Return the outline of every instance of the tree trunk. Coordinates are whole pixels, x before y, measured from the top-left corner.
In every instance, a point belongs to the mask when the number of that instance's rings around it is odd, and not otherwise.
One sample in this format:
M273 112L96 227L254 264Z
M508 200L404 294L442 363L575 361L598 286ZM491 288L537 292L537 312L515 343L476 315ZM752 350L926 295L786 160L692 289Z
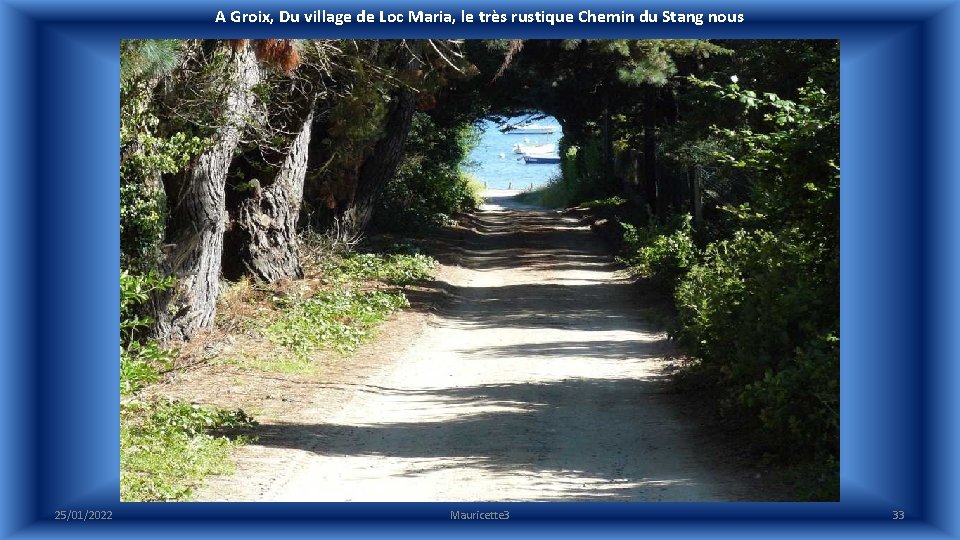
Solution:
M609 101L609 90L606 84L602 88L602 104L603 108L602 113L602 158L603 162L601 171L602 177L601 183L602 189L602 195L608 195L614 187L614 166L613 147L611 127L611 115Z
M359 172L356 192L351 202L341 214L338 233L341 240L350 241L362 232L370 222L376 203L388 181L394 176L403 156L404 145L409 133L416 102L413 92L402 89L392 98L385 128L385 135L376 143L372 155L364 161Z
M303 123L272 183L262 187L254 187L252 196L241 203L237 223L241 240L241 261L246 271L263 281L272 282L285 278L302 278L302 272L296 227L302 202L304 182L307 170L308 152L315 109L312 104Z
M656 135L656 106L657 92L655 87L648 85L646 90L643 111L643 169L642 173L644 197L651 210L659 213L658 188L656 153L657 146Z
M693 170L691 178L691 193L693 213L693 224L695 228L699 228L703 222L702 189L702 170L700 166L696 166Z
M198 330L213 324L218 293L226 216L225 199L225 178L253 104L251 89L261 78L254 52L245 44L238 50L228 53L230 57L218 130L210 147L200 155L181 173L167 183L167 200L171 206L166 238L167 244L161 267L165 274L177 276L176 285L156 299L156 326L158 338L165 342L187 339Z

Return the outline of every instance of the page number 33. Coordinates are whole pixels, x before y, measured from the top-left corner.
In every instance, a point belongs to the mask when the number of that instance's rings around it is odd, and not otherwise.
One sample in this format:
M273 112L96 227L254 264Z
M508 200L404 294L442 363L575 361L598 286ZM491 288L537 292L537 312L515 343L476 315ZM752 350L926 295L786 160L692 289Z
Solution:
M895 520L901 520L905 519L905 515L904 511L900 510L895 510L893 511L892 512L892 519Z

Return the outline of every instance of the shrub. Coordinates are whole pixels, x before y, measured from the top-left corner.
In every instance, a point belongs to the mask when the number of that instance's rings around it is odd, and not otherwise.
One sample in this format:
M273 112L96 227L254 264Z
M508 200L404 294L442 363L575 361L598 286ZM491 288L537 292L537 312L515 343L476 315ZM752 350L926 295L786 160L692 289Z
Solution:
M667 225L660 225L654 222L647 226L639 228L629 223L621 223L623 232L624 256L620 258L640 275L654 279L670 290L674 288L677 282L697 260L698 250L693 240L692 220L690 215L677 215Z
M375 215L375 223L383 229L399 232L414 232L445 224L451 214L476 208L481 202L481 184L460 169L470 149L477 141L477 134L473 125L461 125L449 127L438 126L428 114L419 111L414 117L406 147L406 155L395 176L387 185L378 205Z
M545 208L566 208L574 205L576 198L575 189L568 184L562 175L558 175L551 178L546 184L531 191L525 191L518 194L515 198L520 202Z
M562 168L564 180L573 194L573 203L610 196L614 189L611 178L605 178L602 173L604 170L602 144L600 139L591 136L572 152L568 151L564 155Z
M167 215L167 205L160 176L180 171L209 145L209 139L178 131L169 136L157 134L160 122L148 87L132 78L121 83L120 140L120 238L122 267L142 271L153 267L157 261ZM164 50L175 45L162 40L145 40L140 51ZM138 49L125 42L127 52ZM134 54L127 54L125 58L135 58ZM136 70L149 68L145 65Z
M168 367L175 355L173 351L163 348L156 340L144 338L138 334L153 323L152 319L142 314L143 306L152 293L171 287L174 282L172 277L162 278L153 272L142 275L135 275L123 270L120 277L120 327L121 337L120 360L120 385L122 394L132 394L148 384L156 382L159 377L159 370Z
M825 251L818 242L808 240L798 233L777 235L767 231L741 231L731 239L711 244L706 248L703 262L693 266L679 284L675 293L679 325L674 335L689 346L701 360L698 369L727 393L726 407L742 409L761 428L769 447L784 456L803 453L808 456L818 452L835 455L832 441L838 440L839 358L837 301L830 280L823 279Z
M777 371L767 368L762 379L746 385L738 398L743 405L758 412L761 425L771 446L781 446L778 441L791 441L787 449L791 454L839 456L839 338L831 333L811 339L797 348L794 355Z
M680 280L675 292L679 324L673 335L699 356L696 371L723 392L725 410L751 422L757 429L767 450L811 470L834 468L830 476L835 479L839 452L839 121L838 95L810 84L800 90L797 103L770 93L757 94L736 84L724 86L710 82L694 81L724 101L740 104L747 120L735 129L714 129L714 157L721 166L751 179L751 201L727 209L735 233L706 246L702 258Z

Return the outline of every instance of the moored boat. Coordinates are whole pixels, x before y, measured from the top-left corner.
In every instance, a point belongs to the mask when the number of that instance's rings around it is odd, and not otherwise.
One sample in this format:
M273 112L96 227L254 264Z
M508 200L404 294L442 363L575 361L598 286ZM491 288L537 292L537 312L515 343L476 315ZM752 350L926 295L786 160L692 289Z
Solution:
M527 154L525 153L521 155L526 164L545 164L560 163L560 156L556 153L541 153Z
M539 144L516 144L513 148L514 153L525 154L538 154L556 152L556 144L544 143Z
M559 126L544 125L542 124L521 124L523 125L512 126L508 126L502 130L505 133L518 135L541 134L552 134L556 132Z

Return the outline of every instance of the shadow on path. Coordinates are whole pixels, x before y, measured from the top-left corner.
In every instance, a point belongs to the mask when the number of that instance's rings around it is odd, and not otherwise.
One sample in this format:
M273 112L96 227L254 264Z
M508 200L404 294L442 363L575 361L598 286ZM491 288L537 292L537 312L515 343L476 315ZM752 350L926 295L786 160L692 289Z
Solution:
M258 445L299 450L311 456L276 497L283 500L353 500L370 498L370 490L382 490L395 500L452 495L467 500L519 500L686 501L743 500L751 498L730 475L717 474L713 455L696 448L695 425L681 418L672 395L665 392L657 362L671 351L665 335L650 328L637 310L641 300L633 283L614 274L616 265L599 240L577 222L548 211L493 209L462 219L462 227L446 234L448 261L462 267L457 279L426 282L407 294L415 305L437 306L438 321L409 350L398 353L396 366L365 384L353 386L354 400L326 423L279 423L259 426Z
M365 391L401 403L408 415L422 414L422 421L382 422L374 418L358 424L279 424L262 426L258 437L261 445L283 447L293 441L300 441L296 449L309 451L321 456L386 459L400 458L406 465L392 473L399 477L420 476L445 468L472 468L494 476L527 477L539 500L597 500L618 501L641 500L686 500L677 490L699 490L698 479L690 478L690 460L677 460L672 454L687 449L671 447L672 441L683 441L690 429L675 419L668 403L664 403L659 380L562 380L546 384L512 384L424 390L367 387ZM630 418L630 424L603 424L604 418Z

